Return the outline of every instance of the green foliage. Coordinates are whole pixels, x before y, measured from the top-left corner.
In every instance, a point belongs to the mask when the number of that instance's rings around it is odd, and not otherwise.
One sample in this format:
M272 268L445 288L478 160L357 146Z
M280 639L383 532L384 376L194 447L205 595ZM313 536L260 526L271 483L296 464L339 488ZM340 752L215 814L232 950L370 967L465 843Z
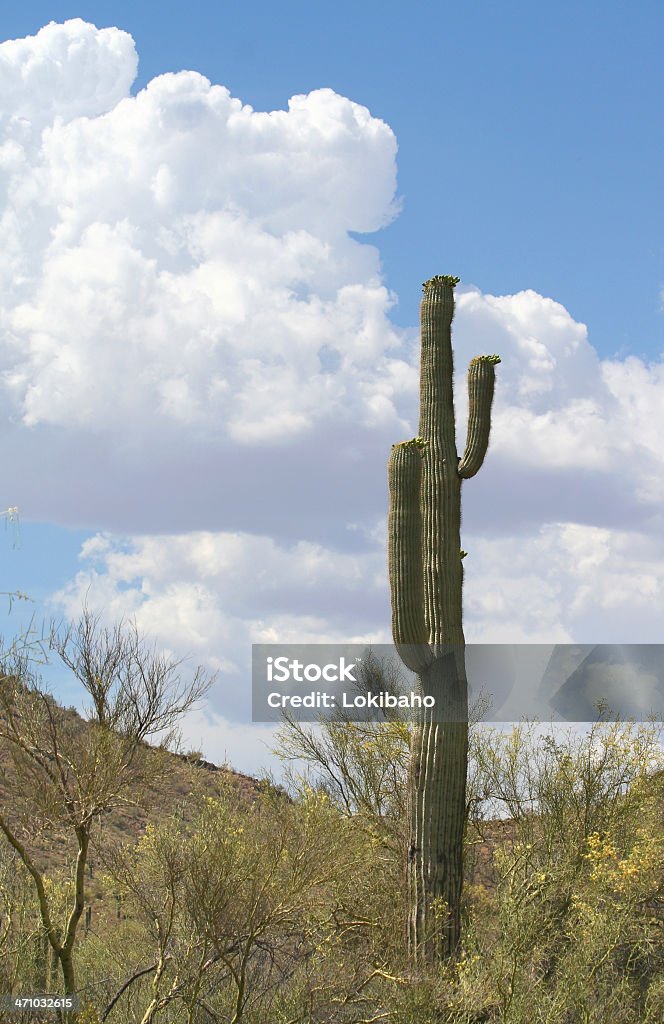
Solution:
M392 445L392 448L415 448L421 451L427 446L427 442L423 437L417 436L409 440Z
M508 734L490 730L475 745L475 785L494 812L502 806L511 817L502 842L494 844L492 892L478 885L469 893L466 973L474 993L482 993L488 1020L531 1021L534 1006L543 1021L654 1021L662 1006L657 979L662 967L662 929L658 911L664 884L663 789L655 768L662 762L657 728L616 723L595 725L587 735L541 733L537 727L523 723ZM470 832L477 851L487 829L478 815Z
M484 363L492 365L498 365L501 361L501 357L495 353L491 355L483 355L472 358L469 365L471 366Z
M82 1008L78 1017L77 1024L102 1024L102 1023L97 1010L90 1004L85 1004Z
M658 1022L664 1005L664 949L661 909L664 886L664 783L662 755L657 727L619 723L597 724L586 735L549 731L525 722L508 732L477 727L471 732L470 804L473 811L466 838L465 940L456 961L434 968L406 966L401 959L399 918L388 911L379 941L385 963L372 1012L403 1024L499 1021L527 1024L533 1020L557 1022ZM365 793L364 776L376 778L371 760L363 756L367 738L350 724L345 734L326 723L317 731L296 728L285 748L307 760L327 790L341 795L338 806L360 828L366 828L366 816L349 810L348 793ZM387 773L384 792L373 790L374 807L388 806L393 784ZM390 723L374 724L375 750L390 736ZM400 761L406 747L391 733L392 755Z
M459 282L461 278L451 275L435 275L423 283L422 288L425 293L430 287L442 284L451 286L453 289Z
M549 731L524 722L509 732L478 726L471 729L464 942L456 958L441 966L413 965L404 958L403 841L408 829L402 795L409 747L409 726L395 717L378 723L327 722L315 728L284 722L279 750L290 765L306 761L306 775L293 775L289 795L267 783L252 799L223 779L214 798L195 797L188 810L150 822L139 838L104 852L105 872L90 929L80 936L78 983L84 1009L76 1024L233 1021L237 1024L378 1024L529 1024L536 1020L553 1024L658 1024L664 1011L662 900L664 893L664 775L658 729L647 725L597 724L585 735ZM31 887L14 855L7 851L0 865L0 970L5 992L33 988L40 966L39 920ZM46 882L54 912L69 905L71 880L49 874Z

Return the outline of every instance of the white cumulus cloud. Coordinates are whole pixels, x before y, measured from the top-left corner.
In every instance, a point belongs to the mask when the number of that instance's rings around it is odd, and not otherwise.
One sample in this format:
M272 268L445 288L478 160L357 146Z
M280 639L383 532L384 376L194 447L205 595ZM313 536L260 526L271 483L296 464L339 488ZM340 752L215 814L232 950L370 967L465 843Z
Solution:
M217 438L243 441L290 437L349 404L362 416L358 392L378 382L387 350L399 344L385 317L392 300L379 279L377 252L350 239L349 232L375 231L394 216L396 146L392 130L362 107L326 88L291 100L288 111L257 112L195 72L161 75L134 97L127 92L137 66L127 34L74 21L0 48L26 100L6 122L7 136L42 103L45 96L67 97L68 118L59 116L55 99L37 146L18 155L14 139L5 164L7 201L2 220L5 388L16 417L27 426L45 423L68 428L101 429L119 437L138 429L151 436L185 422L213 428ZM322 349L336 355L346 371L343 387L334 387L320 365ZM106 79L115 82L115 92L99 94ZM78 81L79 103L69 93ZM266 405L277 406L273 417L266 416Z
M138 59L132 36L116 28L98 29L80 19L73 19L62 25L51 22L34 36L5 42L0 46L0 88L3 100L0 122L7 133L23 128L36 130L53 124L56 120L61 124L80 117L96 117L109 111L127 96L137 73Z

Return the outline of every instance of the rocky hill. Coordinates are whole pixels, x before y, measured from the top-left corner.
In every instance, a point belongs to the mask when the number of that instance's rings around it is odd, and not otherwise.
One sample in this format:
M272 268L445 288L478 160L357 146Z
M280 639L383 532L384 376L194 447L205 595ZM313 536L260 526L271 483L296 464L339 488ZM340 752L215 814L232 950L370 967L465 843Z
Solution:
M240 795L250 801L264 786L259 780L235 771L227 766L217 766L196 756L171 753L163 755L166 763L157 784L147 785L143 791L134 793L100 815L93 834L88 860L88 890L92 900L101 894L95 882L101 868L100 850L104 844L116 844L138 839L144 831L148 821L156 821L175 812L190 820L201 797L218 795L222 786L232 785ZM0 813L13 827L39 869L47 873L71 871L76 855L75 840L71 828L58 827L43 818L26 817L25 780L22 798L12 754L13 745L0 733ZM91 728L74 708L64 709L53 700L52 707L59 730L71 736L71 729L85 743L86 732ZM4 851L4 837L0 836L0 856ZM152 756L151 748L143 744L147 757ZM35 785L40 783L37 775Z

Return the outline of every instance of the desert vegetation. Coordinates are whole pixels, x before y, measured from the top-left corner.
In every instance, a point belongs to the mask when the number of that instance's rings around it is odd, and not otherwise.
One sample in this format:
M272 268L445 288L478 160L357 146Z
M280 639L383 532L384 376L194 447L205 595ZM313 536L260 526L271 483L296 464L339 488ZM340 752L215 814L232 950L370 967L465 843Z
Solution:
M90 697L86 719L56 704L24 660L9 658L2 671L0 818L0 992L73 992L80 998L81 1012L61 1016L84 1024L168 1022L241 1024L470 1024L474 1022L659 1022L664 1012L664 789L658 726L597 721L589 731L564 733L526 722L508 731L470 724L461 940L455 956L436 963L414 962L407 952L407 776L412 726L395 716L374 724L335 720L315 727L284 720L277 749L289 770L286 786L249 781L169 752L164 730L148 744L149 720L169 730L205 686L200 673L183 685L173 666L155 657L132 631L105 631L89 618L59 640L58 652ZM118 656L113 682L85 652Z

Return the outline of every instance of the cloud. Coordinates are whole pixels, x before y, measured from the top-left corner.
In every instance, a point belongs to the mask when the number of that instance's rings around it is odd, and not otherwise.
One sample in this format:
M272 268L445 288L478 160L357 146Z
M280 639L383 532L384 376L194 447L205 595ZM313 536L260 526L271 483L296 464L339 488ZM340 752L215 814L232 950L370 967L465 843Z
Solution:
M645 530L655 536L662 527L661 511L663 454L658 439L664 430L664 407L661 401L664 363L645 364L632 356L624 361L602 360L589 341L585 325L575 322L561 304L529 290L508 296L494 296L472 289L459 295L455 337L457 376L457 423L464 425L467 405L463 376L466 363L474 352L499 352L503 359L498 369L489 454L482 472L464 492L467 527L491 533L533 534L543 523L562 522L627 530Z
M52 600L68 615L74 618L84 601L111 621L126 615L175 654L186 654L220 674L212 704L230 718L248 718L250 705L249 679L252 643L389 643L389 602L384 544L369 541L363 553L348 553L307 542L283 545L268 537L242 533L200 532L179 536L147 536L124 539L98 534L85 543L81 552L82 569ZM468 643L613 643L628 637L631 643L659 643L664 599L664 543L652 544L631 534L574 524L547 524L530 537L500 539L475 536L469 546L464 597L464 628Z
M376 249L353 242L348 232L375 231L393 218L396 144L391 130L362 107L326 89L290 99L288 111L257 112L195 72L161 75L133 98L127 92L137 65L129 37L115 29L97 30L79 20L49 27L31 39L2 44L26 100L7 121L7 134L42 105L45 94L66 95L68 116L63 120L54 101L36 149L18 154L16 140L7 149L7 205L1 229L14 243L4 267L8 291L4 312L7 392L22 423L108 431L120 437L138 427L149 434L183 424L215 429L217 437L244 440L283 439L304 431L364 387L375 385L388 349L399 344L385 317L392 300L379 280ZM320 366L319 350L325 347L349 372L344 388L336 387ZM98 84L108 78L125 85L108 96ZM34 222L39 226L24 238L17 225ZM76 74L80 93L78 109L70 92ZM34 63L49 72L31 74Z
M3 123L0 153L6 197L0 218L0 388L7 413L8 485L20 494L24 514L72 524L126 528L140 508L153 529L205 527L200 481L214 475L222 483L202 487L223 521L226 478L254 478L266 446L279 446L286 479L295 472L314 480L328 470L315 448L321 434L339 428L341 443L358 450L406 430L404 399L416 390L410 339L388 320L394 298L381 280L378 250L351 237L352 232L376 231L396 216L396 142L391 129L362 106L325 88L290 99L287 111L258 112L192 70L159 76L134 97L129 92L137 61L131 37L116 29L100 30L79 20L45 27L37 36L1 44L0 55L14 100ZM108 500L103 487L80 488L101 467L127 501ZM180 505L177 480L196 462L197 491ZM248 449L244 468L238 446Z
M661 643L661 619L664 611L664 544L661 539L634 531L622 531L575 523L546 523L529 535L504 537L476 536L468 540L469 557L464 561L466 576L464 604L467 640L474 642L490 643Z
M217 711L234 720L248 719L251 705L250 679L252 643L389 642L389 611L385 589L385 553L376 548L362 555L346 554L305 541L281 546L269 537L240 533L197 532L181 536L151 536L126 539L97 534L82 546L83 568L65 588L53 596L53 603L70 618L76 618L83 603L109 621L131 617L143 632L154 637L175 656L186 655L220 675L210 701Z
M5 42L0 47L0 89L4 98L0 120L4 131L11 137L12 132L32 129L35 133L57 121L62 124L79 117L96 117L110 111L127 95L137 73L138 59L133 40L129 34L116 28L98 29L80 19L73 19L62 25L51 22L34 36Z

